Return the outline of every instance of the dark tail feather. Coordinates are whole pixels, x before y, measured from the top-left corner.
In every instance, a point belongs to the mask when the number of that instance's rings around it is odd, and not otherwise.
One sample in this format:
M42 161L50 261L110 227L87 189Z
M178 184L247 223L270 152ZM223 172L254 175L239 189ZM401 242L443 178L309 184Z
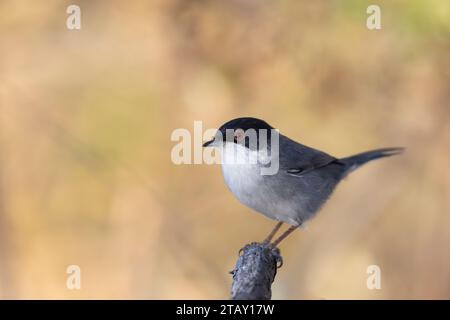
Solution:
M370 161L381 158L395 155L400 154L404 151L405 148L397 147L395 148L386 148L373 150L354 155L346 158L339 159L339 162L344 164L347 168L345 171L344 175L348 174L360 166Z

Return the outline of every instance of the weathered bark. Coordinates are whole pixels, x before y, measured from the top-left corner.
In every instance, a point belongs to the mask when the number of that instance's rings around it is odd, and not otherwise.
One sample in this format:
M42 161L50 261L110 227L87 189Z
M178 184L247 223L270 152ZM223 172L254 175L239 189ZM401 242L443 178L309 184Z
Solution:
M256 243L251 243L240 250L240 255L234 269L231 273L233 276L233 281L231 289L231 299L236 300L270 300L272 295L271 290L271 286L275 278L277 270L282 264L282 259L278 248L274 248L270 247L266 244Z

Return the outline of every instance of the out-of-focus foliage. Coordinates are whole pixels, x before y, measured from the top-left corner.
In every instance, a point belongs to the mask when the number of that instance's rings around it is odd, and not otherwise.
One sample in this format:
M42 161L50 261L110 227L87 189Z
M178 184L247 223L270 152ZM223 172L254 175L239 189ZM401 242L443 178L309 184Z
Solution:
M0 296L8 298L226 298L238 249L246 243L263 239L275 223L243 206L227 191L218 166L172 164L170 133L177 128L192 128L194 120L203 120L205 128L216 127L231 118L246 115L261 117L292 138L340 157L377 147L406 146L408 151L402 156L371 163L349 177L305 230L298 231L281 245L285 262L274 285L274 298L450 298L450 178L449 161L450 139L450 1L377 1L382 13L382 30L366 29L366 9L370 1L272 1L262 0L198 1L170 0L134 1L78 1L82 11L82 29L71 31L65 27L67 1L0 1ZM66 289L66 267L72 264L81 266L82 290ZM366 289L367 267L374 264L380 266L382 274L381 290Z

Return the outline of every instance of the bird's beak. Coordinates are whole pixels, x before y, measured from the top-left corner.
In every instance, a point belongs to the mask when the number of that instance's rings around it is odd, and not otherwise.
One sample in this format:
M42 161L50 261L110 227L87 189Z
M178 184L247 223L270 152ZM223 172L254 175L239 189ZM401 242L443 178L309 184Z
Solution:
M204 143L203 146L203 147L207 147L211 145L215 140L214 138L212 139L211 140Z

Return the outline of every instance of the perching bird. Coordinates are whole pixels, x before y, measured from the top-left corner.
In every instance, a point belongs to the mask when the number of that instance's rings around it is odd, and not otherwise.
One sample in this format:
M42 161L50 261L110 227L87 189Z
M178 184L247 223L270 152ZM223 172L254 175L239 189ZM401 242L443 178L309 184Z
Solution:
M231 120L221 126L212 140L203 144L204 147L214 147L220 150L222 157L222 171L226 185L238 200L247 206L278 222L273 230L264 241L268 245L284 222L292 226L270 245L275 247L294 230L299 227L307 220L314 216L329 197L338 183L352 171L369 161L401 153L404 148L387 148L374 150L343 158L338 159L326 153L298 143L278 133L274 128L264 121L256 118L245 117ZM274 164L276 161L278 166L275 174L262 174L262 169ZM271 133L275 131L276 135L272 137Z

